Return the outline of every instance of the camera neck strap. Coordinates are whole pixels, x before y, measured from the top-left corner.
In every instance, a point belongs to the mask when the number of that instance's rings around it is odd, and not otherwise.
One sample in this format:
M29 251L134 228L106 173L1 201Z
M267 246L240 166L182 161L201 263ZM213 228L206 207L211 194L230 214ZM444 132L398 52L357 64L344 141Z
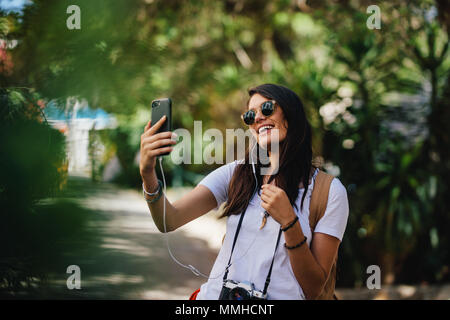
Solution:
M235 233L231 251L229 260L226 269L223 279L224 283L226 281L228 276L229 268L231 265L231 261L233 253L237 240L242 224L243 219L248 207L243 212L240 217L237 228ZM278 247L282 232L281 228L280 228L277 239L276 245L274 251L273 257L271 263L268 274L266 278L265 284L263 292L264 296L267 292L267 290L271 279L271 275L273 267L275 257Z
M237 228L235 234L234 238L230 255L228 263L226 269L223 279L224 282L225 280L226 282L228 274L230 265L231 267L231 262L232 256L235 246L237 239L242 223L247 207L246 210L244 210L240 217Z
M278 234L278 235L276 244L272 260L268 274L266 278L266 280L263 292L264 296L267 292L267 291L270 281L272 270L276 253L278 248L279 243L282 232L281 227Z

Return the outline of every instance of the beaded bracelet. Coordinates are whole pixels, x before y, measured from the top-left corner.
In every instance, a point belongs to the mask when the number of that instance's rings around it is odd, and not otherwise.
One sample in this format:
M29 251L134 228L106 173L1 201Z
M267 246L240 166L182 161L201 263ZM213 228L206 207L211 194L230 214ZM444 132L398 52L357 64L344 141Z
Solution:
M289 224L289 225L284 228L281 228L281 231L285 232L286 231L292 227L298 220L298 216L296 216L294 220L290 223Z
M307 241L307 237L305 236L303 241L302 241L296 245L292 246L287 246L285 242L284 244L285 248L289 250L290 250L300 247Z
M158 178L158 187L156 191L154 193L150 193L146 191L144 187L144 182L142 186L144 198L147 202L148 203L153 203L159 200L163 192L162 191L162 183ZM151 196L155 196L157 193L158 195L156 198L152 199L148 199L147 200L146 195Z

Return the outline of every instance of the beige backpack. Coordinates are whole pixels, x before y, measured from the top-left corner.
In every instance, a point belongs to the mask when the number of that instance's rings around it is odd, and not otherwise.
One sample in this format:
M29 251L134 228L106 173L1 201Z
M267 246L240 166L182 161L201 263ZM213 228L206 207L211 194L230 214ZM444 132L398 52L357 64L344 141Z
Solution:
M334 177L332 175L324 173L323 171L319 171L315 179L314 185L311 196L310 207L309 222L312 233L314 233L315 228L318 222L323 216L325 212L327 206L328 198L329 191L331 183ZM330 273L322 291L316 299L319 300L330 300L337 299L335 293L336 273L337 255L332 267Z

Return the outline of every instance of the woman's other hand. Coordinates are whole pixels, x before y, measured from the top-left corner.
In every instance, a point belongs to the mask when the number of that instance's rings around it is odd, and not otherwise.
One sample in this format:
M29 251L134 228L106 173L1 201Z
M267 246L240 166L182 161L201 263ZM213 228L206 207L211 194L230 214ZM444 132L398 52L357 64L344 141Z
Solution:
M262 206L272 217L276 221L283 227L287 225L294 220L296 215L291 204L287 195L284 190L271 184L265 184L261 187L262 189L261 194Z

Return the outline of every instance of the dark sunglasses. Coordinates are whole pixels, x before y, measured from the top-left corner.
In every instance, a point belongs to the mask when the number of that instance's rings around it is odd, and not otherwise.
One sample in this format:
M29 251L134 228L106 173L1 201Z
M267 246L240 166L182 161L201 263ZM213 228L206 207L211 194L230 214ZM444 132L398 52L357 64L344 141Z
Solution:
M260 107L261 108L261 112L264 116L268 117L268 116L272 115L275 109L276 101L274 100L270 100L262 103ZM246 125L250 125L254 123L255 122L256 114L255 110L251 109L253 110L249 110L243 114L242 115L241 117L244 122Z

